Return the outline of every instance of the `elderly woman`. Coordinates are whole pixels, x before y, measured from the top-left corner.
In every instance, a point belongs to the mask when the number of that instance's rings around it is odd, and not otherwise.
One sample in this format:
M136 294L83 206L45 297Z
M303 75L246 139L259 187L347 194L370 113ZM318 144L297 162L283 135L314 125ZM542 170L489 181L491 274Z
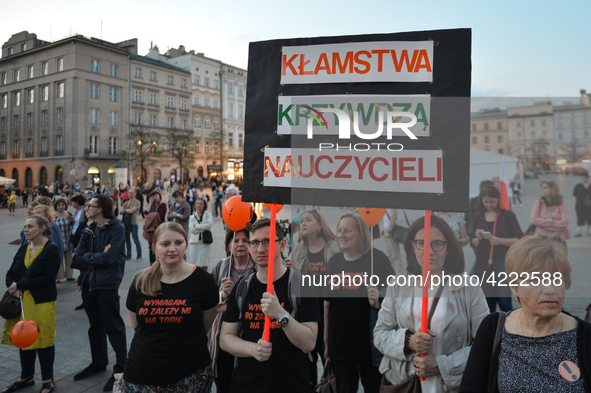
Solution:
M440 285L429 288L429 311L432 316L429 327L429 333L421 333L422 297L421 280L413 280L412 275L422 275L424 247L424 218L420 218L411 225L404 240L408 269L397 282L406 277L406 285L389 285L374 332L374 344L385 355L380 365L380 371L384 376L383 385L396 385L405 382L414 374L425 379L421 384L422 392L458 392L470 347L481 322L488 313L488 307L481 288L461 280L452 280L464 272L464 256L461 246L448 224L438 216L432 216L430 245L427 245L430 256L429 276L441 278ZM431 283L436 284L439 280L435 280Z
M372 332L383 297L375 286L371 286L368 280L363 280L364 274L378 276L381 283L385 283L388 276L395 274L390 261L384 253L376 249L371 252L371 239L369 229L358 214L345 213L339 217L337 224L337 234L339 245L341 251L330 258L326 274L332 277L340 276L342 284L333 286L325 291L325 342L328 348L327 354L333 365L338 393L357 393L360 377L365 393L379 392L381 376L378 367L382 355L374 348Z
M47 219L39 215L33 215L25 220L24 233L26 241L18 250L6 275L6 283L9 293L16 297L22 298L22 304L26 317L35 321L39 327L39 338L30 346L19 350L21 369L20 379L2 391L2 393L9 393L34 384L35 364L36 357L39 357L43 382L40 393L49 393L54 390L53 369L55 354L54 340L55 336L55 318L57 291L55 280L60 264L60 252L56 244L48 239L52 232ZM2 335L2 344L10 345L9 335L12 328L23 317L19 316L5 321L4 329Z
M541 189L541 198L534 203L531 214L531 222L535 227L534 235L546 238L551 238L559 240L566 246L566 240L572 238L568 230L569 220L568 206L563 201L563 196L560 191L558 184L553 181L542 181L540 185Z
M39 204L34 205L35 201L30 205L34 206L33 210L28 209L27 215L30 217L34 215L40 215L44 217L48 222L51 230L51 233L48 238L57 245L60 253L59 259L61 264L63 260L63 245L59 227L56 223L50 207L45 205ZM21 246L28 242L23 229L21 232Z
M525 237L512 246L506 256L506 268L510 278L516 277L516 286L512 286L511 290L522 307L507 313L492 314L483 321L478 331L469 356L460 392L591 392L591 325L563 311L564 296L571 283L571 269L564 246L559 243L538 237Z

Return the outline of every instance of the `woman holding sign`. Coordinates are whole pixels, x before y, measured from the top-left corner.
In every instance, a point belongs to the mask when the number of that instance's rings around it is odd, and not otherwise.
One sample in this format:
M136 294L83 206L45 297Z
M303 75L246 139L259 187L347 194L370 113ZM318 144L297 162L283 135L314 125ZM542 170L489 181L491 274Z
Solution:
M371 250L371 238L369 228L358 214L346 213L341 215L337 223L337 236L341 252L337 253L329 260L327 272L334 279L325 291L325 342L327 346L327 354L333 366L338 393L357 392L360 377L365 393L379 392L381 376L378 367L382 356L373 345L373 329L377 320L377 312L380 308L383 297L378 291L378 287L385 290L387 277L395 274L390 261L384 253L376 249Z
M213 380L210 355L207 346L207 333L216 315L219 294L217 286L211 275L184 260L184 256L188 242L186 233L178 223L168 222L160 225L155 231L152 245L156 260L150 267L139 272L135 277L130 287L126 304L130 314L131 324L135 331L128 356L123 377L123 393L164 391L161 387L166 387L167 391L198 392L209 392Z
M438 216L431 216L431 245L424 244L424 218L420 218L411 225L404 240L408 269L403 275L397 277L396 284L389 284L374 332L374 344L384 354L379 371L384 374L383 385L408 384L411 377L418 383L418 377L425 378L420 382L423 392L458 392L471 343L481 322L489 311L481 288L463 281L464 259L462 248L448 224ZM425 248L430 254L429 287L429 333L421 333L422 299L422 280L413 280L414 275L421 277Z
M557 242L535 236L522 238L510 248L506 256L507 273L515 279L511 290L521 307L508 313L494 313L484 319L478 331L470 352L460 391L469 393L476 392L591 392L591 325L563 311L565 292L570 287L572 270L566 255L566 248Z

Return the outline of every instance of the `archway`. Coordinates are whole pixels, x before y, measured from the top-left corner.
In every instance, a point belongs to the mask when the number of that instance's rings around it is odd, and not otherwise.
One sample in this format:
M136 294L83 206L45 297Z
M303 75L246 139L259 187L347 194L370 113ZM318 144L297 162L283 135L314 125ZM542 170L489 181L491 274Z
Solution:
M88 180L90 185L100 185L100 170L97 166L93 166L89 168L88 173Z
M0 176L5 177L5 173L4 169L0 169Z
M25 171L25 188L32 188L33 186L33 173L30 167L27 167Z
M11 178L15 180L15 183L13 183L16 188L19 188L18 171L15 167L12 171L12 175Z
M177 181L177 173L176 169L172 169L170 173L170 179L171 183Z
M39 185L42 186L46 186L48 185L47 181L48 181L47 173L47 169L45 167L41 167L39 173Z
M197 177L200 179L202 179L204 175L204 171L202 166L199 166L197 169Z
M61 166L57 166L55 172L55 180L58 184L60 188L63 184L63 169Z
M157 179L158 180L160 185L162 180L161 175L161 171L159 169L155 169L153 175L153 180L152 184L156 184Z
M138 167L134 172L135 182L136 185L141 185L143 186L142 182L142 178L145 183L145 179L147 179L147 172L145 168Z

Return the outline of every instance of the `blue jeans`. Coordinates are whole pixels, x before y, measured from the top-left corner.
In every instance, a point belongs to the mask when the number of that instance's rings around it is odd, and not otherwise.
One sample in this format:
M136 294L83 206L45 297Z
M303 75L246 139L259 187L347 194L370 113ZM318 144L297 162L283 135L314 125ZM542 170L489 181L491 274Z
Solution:
M142 255L141 245L138 236L138 226L137 224L135 225L131 225L131 231L130 231L134 241L136 248L138 258L140 258ZM131 243L130 234L126 234L126 246L127 258L131 258L132 256L131 247Z

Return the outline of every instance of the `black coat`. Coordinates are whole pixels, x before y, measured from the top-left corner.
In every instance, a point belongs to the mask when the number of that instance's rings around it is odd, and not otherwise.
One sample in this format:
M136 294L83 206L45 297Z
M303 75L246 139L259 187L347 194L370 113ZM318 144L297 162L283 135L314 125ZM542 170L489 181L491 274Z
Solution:
M13 282L17 282L17 288L21 290L29 290L36 304L54 301L57 299L56 276L60 266L60 255L58 246L54 243L48 240L43 249L30 267L27 279L21 282L18 281L24 276L27 269L25 266L25 257L28 243L21 246L14 257L13 262L6 275L6 286L9 287Z

